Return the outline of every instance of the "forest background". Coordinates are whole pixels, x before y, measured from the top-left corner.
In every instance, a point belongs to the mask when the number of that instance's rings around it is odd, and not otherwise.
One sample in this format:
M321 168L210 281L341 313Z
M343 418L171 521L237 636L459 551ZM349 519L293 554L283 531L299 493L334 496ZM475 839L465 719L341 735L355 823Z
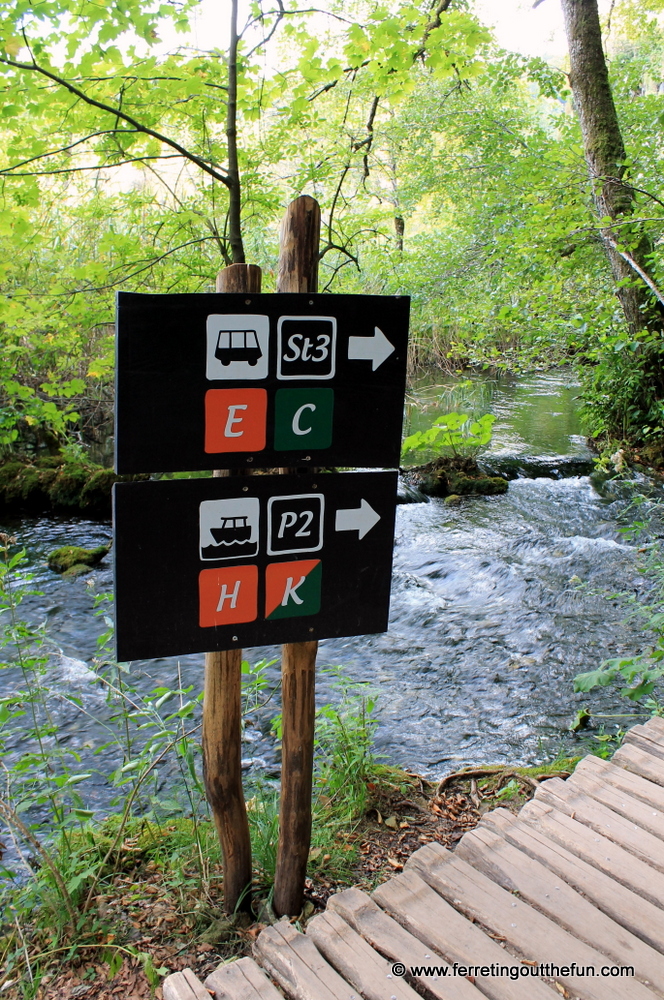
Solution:
M265 292L274 289L279 221L290 198L308 192L323 206L320 290L413 296L411 366L438 366L451 372L471 366L516 371L574 362L581 377L587 431L612 446L617 440L651 448L651 459L660 453L664 435L661 310L664 212L664 0L616 0L603 21L603 41L625 149L615 165L626 203L609 217L598 206L598 178L590 177L565 57L559 64L501 49L470 0L440 0L432 4L322 1L311 6L285 0L222 3L205 48L190 31L198 0L146 4L141 0L106 3L8 0L0 5L0 444L5 453L55 442L101 443L109 436L113 401L114 293L119 289L149 292L210 292L221 267L243 260L263 267ZM642 286L657 321L629 322L620 303L621 288ZM639 244L649 285L629 266L617 280L606 251L636 256ZM567 6L592 7L588 0L567 0Z

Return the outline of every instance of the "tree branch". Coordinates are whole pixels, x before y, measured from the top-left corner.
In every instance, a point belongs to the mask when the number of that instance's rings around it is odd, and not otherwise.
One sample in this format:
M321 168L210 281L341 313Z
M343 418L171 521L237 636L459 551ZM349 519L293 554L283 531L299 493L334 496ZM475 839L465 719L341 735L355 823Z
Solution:
M248 60L256 51L265 45L270 41L284 17L313 13L320 13L346 24L353 24L351 20L331 11L313 7L286 11L281 0L276 0L279 9L261 13L247 22L241 34L242 37L246 31L256 23L263 22L270 16L275 16L275 22L267 36L254 46L246 56Z
M194 163L206 173L226 186L230 187L229 179L208 163L175 141L141 123L120 109L91 97L63 78L35 63L20 63L6 57L0 57L0 63L23 71L36 72L51 80L84 102L128 123L138 132L148 135L162 143L176 150L180 155Z
M241 215L241 185L237 141L238 43L239 39L237 30L238 0L231 0L230 37L228 55L228 93L226 123L226 129L228 160L228 174L226 183L229 193L228 225L229 233L228 237L233 263L245 263L245 256L242 236Z
M67 295L78 294L91 291L105 291L113 288L148 270L156 265L172 254L188 246L202 243L215 239L215 236L204 236L184 243L174 247L149 261L146 265L118 279L101 286L92 286L88 288L79 288L67 293ZM126 265L119 265L109 271L109 275L113 270L117 270Z
M608 232L602 231L602 236L605 241L632 269L648 287L655 296L662 306L664 306L664 295L655 283L640 265L634 259L630 254L625 251L621 250Z
M281 21L284 17L286 13L285 9L283 5L283 0L277 0L278 7L278 11L271 11L256 18L248 22L242 34L251 26L255 23L264 21L271 14L275 14L275 22L267 35L249 51L245 58L249 60L254 53L268 43L276 32Z
M33 171L25 171L15 172L13 167L4 169L0 169L0 176L18 177L41 176L49 176L61 174L69 174L77 172L111 169L124 165L152 160L181 159L181 154L156 154L158 155L137 157L113 163L107 163L88 166L68 167L49 170Z
M426 53L426 45L431 32L442 26L441 15L448 10L453 0L438 0L438 1L432 13L432 18L425 27L421 46L414 55L413 60L422 59Z
M362 183L365 184L366 180L369 176L369 165L368 160L371 150L374 137L374 122L380 98L376 94L373 99L368 120L366 126L367 131L369 134L367 138L361 145L366 147L363 158L363 176Z
M19 162L9 167L3 168L2 172L6 173L20 167L44 158L67 152L75 147L96 137L104 135L123 134L136 134L136 129L110 129L96 132L77 140L66 146L59 149L46 152Z

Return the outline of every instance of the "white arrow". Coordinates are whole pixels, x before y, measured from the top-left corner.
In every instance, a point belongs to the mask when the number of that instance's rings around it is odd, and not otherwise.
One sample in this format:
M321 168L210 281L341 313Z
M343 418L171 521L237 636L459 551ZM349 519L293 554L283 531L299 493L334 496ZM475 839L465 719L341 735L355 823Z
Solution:
M366 500L362 499L359 508L336 510L335 531L347 531L358 530L358 535L360 540L373 528L381 518Z
M350 336L348 344L348 359L353 360L371 360L373 372L396 350L394 346L377 326L375 332L372 337L358 337Z

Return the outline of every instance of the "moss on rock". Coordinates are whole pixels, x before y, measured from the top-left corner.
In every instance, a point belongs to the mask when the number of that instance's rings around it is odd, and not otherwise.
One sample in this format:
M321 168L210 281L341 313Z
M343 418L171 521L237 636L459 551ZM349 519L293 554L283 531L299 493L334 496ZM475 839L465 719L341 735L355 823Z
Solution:
M111 511L111 487L117 481L137 480L150 478L146 476L117 477L112 470L83 459L72 459L61 454L33 458L14 455L0 465L0 510L33 512L43 510L56 510L79 511L88 515L110 517Z
M451 492L460 496L477 495L497 495L507 493L508 481L502 477L490 476L480 473L476 476L454 475L448 475L448 485Z
M88 573L92 571L92 567L86 564L81 563L77 563L61 574L63 578L73 579Z
M110 545L102 545L92 550L70 545L59 548L48 555L48 565L51 570L69 576L76 576L88 571L105 557L110 550Z
M478 495L497 495L505 493L509 485L507 479L500 476L487 475L478 466L474 459L458 456L453 456L438 459L423 466L408 470L405 477L408 483L418 488L427 495L444 498Z

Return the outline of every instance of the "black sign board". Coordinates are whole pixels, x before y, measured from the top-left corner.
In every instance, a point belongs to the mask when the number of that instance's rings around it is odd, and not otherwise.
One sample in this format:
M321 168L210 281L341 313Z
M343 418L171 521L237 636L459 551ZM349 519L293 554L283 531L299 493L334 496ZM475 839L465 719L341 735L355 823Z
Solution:
M296 466L392 467L398 466L406 372L409 301L407 297L301 294L144 294L120 292L117 307L116 472L127 473Z
M114 488L114 529L117 657L119 661L387 631L397 480L395 472L370 472L217 478L116 484Z

